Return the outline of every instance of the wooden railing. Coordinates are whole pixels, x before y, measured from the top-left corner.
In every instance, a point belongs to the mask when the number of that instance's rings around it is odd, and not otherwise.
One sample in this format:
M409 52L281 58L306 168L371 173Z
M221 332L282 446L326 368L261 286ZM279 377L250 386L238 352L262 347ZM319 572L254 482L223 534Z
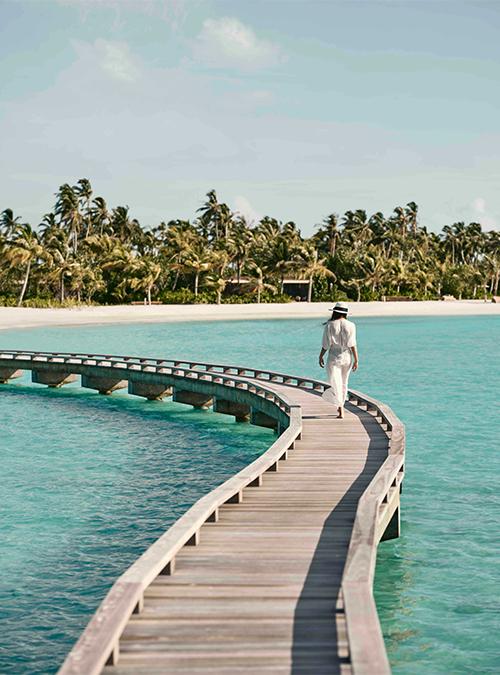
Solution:
M392 519L399 518L399 496L404 475L405 443L405 433L404 426L390 408L376 400L356 391L350 391L350 401L359 405L364 405L368 411L373 411L381 420L390 435L388 456L359 500L341 585L341 589L347 627L349 650L353 670L356 675L385 675L391 672L373 594L373 583L378 545Z
M106 663L114 664L118 661L119 639L132 613L141 611L144 591L159 574L173 574L175 565L175 556L184 545L198 545L202 526L205 522L218 521L218 507L225 503L241 502L244 489L260 485L262 476L266 471L275 470L278 462L286 457L301 429L300 411L292 406L290 412L290 426L264 454L247 467L198 501L171 527L116 581L60 669L60 675L98 675Z
M277 470L279 461L285 459L302 431L301 407L265 385L264 382L283 384L321 394L330 385L314 378L304 378L261 369L176 359L146 359L137 357L94 354L0 350L0 367L14 366L20 369L57 368L76 373L90 370L100 376L111 373L127 379L127 373L142 373L155 381L180 382L197 382L206 387L228 392L237 389L257 406L273 406L281 417L286 416L289 426L262 456L197 502L138 559L114 584L62 666L60 675L98 675L106 663L115 663L118 657L119 639L132 613L141 611L144 591L158 574L173 574L176 555L184 545L198 545L202 524L217 520L219 507L224 503L241 501L244 488L259 487L266 471ZM404 474L405 433L403 425L390 408L378 401L356 391L349 391L350 402L370 412L384 426L390 439L388 456L359 500L341 586L347 629L350 661L354 675L381 675L391 673L373 595L373 581L378 544L393 519L399 515L399 495Z
M14 359L30 358L47 357L52 362L56 359L62 359L61 363L75 364L73 359L94 360L98 363L111 365L118 364L126 364L127 367L137 365L139 369L150 368L154 369L166 367L225 374L229 374L248 379L266 380L316 391L321 394L330 385L315 378L299 377L269 370L238 366L195 361L188 359L159 359L130 356L120 356L103 354L83 353L33 351L25 350L10 350L6 352L0 352L0 360L3 354L9 354ZM156 372L152 370L148 372Z

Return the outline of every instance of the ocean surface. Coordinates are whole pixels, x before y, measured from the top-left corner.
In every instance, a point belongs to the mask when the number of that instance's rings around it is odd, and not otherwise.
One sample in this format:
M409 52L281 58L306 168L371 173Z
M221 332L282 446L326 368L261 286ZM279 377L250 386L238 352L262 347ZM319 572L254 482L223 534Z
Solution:
M263 452L274 439L271 431L232 422L231 418L170 403L148 402L119 392L108 398L70 385L58 391L33 385L26 379L0 388L1 473L0 528L0 674L53 673L114 579L166 528L200 496ZM394 674L500 673L500 474L499 431L500 320L496 317L353 319L358 327L360 370L351 376L350 385L390 404L407 426L407 471L402 498L402 538L380 545L374 590ZM317 364L322 328L320 320L284 320L153 324L0 331L0 348L74 351L221 361L320 377L324 374Z

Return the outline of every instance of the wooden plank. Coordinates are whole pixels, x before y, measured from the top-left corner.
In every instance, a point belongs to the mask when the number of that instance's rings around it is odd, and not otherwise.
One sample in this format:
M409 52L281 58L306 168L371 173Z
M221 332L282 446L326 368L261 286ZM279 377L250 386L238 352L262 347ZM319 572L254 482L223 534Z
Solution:
M255 667L247 663L243 665L232 665L226 666L218 665L212 668L209 662L199 667L191 666L188 671L182 666L168 668L168 675L255 675ZM140 666L121 662L117 667L104 669L103 673L113 673L117 675L166 675L164 667L152 665ZM262 662L259 666L259 675L290 675L292 665L270 665ZM299 665L293 664L293 675L311 675L311 670L308 665ZM315 675L332 675L332 665L318 665L314 669ZM350 664L341 662L339 669L335 671L341 675L351 675L352 671Z
M175 667L169 666L168 675L256 675L255 666L248 663L241 665L231 665L227 666L219 665L213 667L208 662L200 666L190 666L188 672L183 666ZM164 667L150 664L141 667L135 663L129 664L122 661L118 666L111 668L105 668L103 672L108 675L166 675ZM292 665L270 665L262 662L259 666L259 675L290 675ZM312 675L309 665L302 666L293 664L293 675ZM332 675L332 665L318 665L314 669L315 675ZM352 671L350 664L342 663L337 671L341 675L351 675Z
M144 606L141 614L130 617L120 639L121 653L118 665L105 667L105 673L166 673L235 675L246 672L319 675L328 672L352 673L349 658L354 657L356 675L371 675L365 651L358 646L365 636L374 636L379 623L374 609L367 620L360 609L370 587L377 541L374 504L399 468L389 457L404 450L404 437L391 410L356 393L373 410L365 411L349 402L344 420L334 419L334 409L314 391L274 382L270 378L283 381L284 376L261 370L257 380L247 376L239 368L177 362L172 364L181 373L183 365L210 372L222 382L226 374L233 388L240 382L253 383L268 400L274 399L273 391L287 399L296 430L300 419L300 435L289 450L287 461L279 461L278 472L268 473L259 459L238 475L240 482L231 479L224 495L206 501L165 538L156 558L148 554L123 577L144 583ZM172 576L155 576L168 552L175 553L176 571ZM368 637L375 653L372 667L385 667L383 643ZM339 606L339 591L349 569L347 620ZM292 441L290 428L276 445L275 462ZM182 548L177 532L183 532L183 544L200 532L198 546ZM207 523L208 507L218 509L218 522ZM235 493L242 493L242 503L226 503ZM301 379L301 383L322 389L321 383ZM376 415L392 429L390 439ZM248 488L240 481L253 482L256 487ZM222 397L222 390L213 390L214 395Z
M166 619L170 620L185 619L198 620L208 618L231 619L262 619L279 618L292 620L297 606L297 598L275 598L264 595L257 597L242 597L238 595L223 598L211 597L210 602L200 603L198 598L185 598L177 599L148 593L145 597L146 603L143 611L140 616L141 620L152 619ZM309 616L311 620L322 615L329 618L335 607L335 601L331 598L316 598L301 599L301 617Z
M257 585L238 586L227 584L184 584L174 583L173 578L171 583L164 583L157 580L150 585L145 593L145 597L188 599L196 598L198 602L214 598L267 598L288 598L296 601L298 597L328 599L335 603L337 601L339 592L337 588L324 588L306 589L300 584L278 585Z
M261 673L261 666L277 666L284 663L292 668L292 657L289 648L280 650L260 650L256 654L255 650L250 649L238 656L231 652L226 655L219 653L221 651L193 654L187 649L185 654L174 655L169 651L133 654L129 653L124 654L121 661L122 665L130 665L137 669L141 667L148 669L162 664L164 668L163 675L170 675L172 668L183 667L186 675L192 673L194 668L203 666L208 662L218 668L248 667L248 663L252 662L254 673ZM294 659L302 657L308 663L309 675L318 673L317 668L329 665L331 675L332 671L338 661L335 650L319 653L312 650L298 649L294 651Z
M173 649L184 641L192 643L196 641L204 649L208 643L220 647L220 643L229 640L242 644L263 641L270 648L278 642L291 646L297 632L302 642L311 637L317 645L322 643L332 647L332 637L336 629L332 614L313 620L308 616L297 618L292 615L287 617L224 618L210 618L204 617L192 619L175 618L169 619L135 619L130 621L123 634L121 644L129 648L138 643L154 645L162 642L165 646L169 645Z

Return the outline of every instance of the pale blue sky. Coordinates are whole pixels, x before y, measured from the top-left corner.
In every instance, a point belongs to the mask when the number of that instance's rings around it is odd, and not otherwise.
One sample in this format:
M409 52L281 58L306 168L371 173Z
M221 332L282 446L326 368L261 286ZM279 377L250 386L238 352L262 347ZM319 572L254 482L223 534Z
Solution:
M359 208L390 213L394 206L415 200L420 206L421 222L434 230L456 220L478 220L487 228L500 227L500 143L500 2L417 1L411 2L213 0L0 0L0 137L1 141L0 210L9 206L34 225L53 205L53 194L61 183L89 177L96 193L105 197L110 205L128 204L144 226L177 217L192 217L208 190L215 187L221 199L250 216L270 215L297 222L307 235L326 214Z

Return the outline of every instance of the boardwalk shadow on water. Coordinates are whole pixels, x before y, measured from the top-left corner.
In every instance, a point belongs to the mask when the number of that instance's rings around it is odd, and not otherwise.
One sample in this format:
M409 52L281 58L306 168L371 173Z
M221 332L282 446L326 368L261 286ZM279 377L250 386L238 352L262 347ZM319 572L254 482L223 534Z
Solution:
M236 424L220 415L190 410L186 405L137 400L125 395L102 396L71 385L64 389L51 389L25 383L0 385L0 417L2 421L2 547L0 551L0 601L2 608L0 658L0 674L52 673L60 664L115 579L159 536L199 498L245 466L270 444L271 431Z
M340 589L341 581L357 507L357 501L376 473L384 458L381 454L380 441L382 434L380 427L376 427L372 416L347 403L346 410L357 413L369 438L365 465L360 473L326 519L294 613L291 675L327 675L341 673L342 666L349 666L343 610L336 607Z

